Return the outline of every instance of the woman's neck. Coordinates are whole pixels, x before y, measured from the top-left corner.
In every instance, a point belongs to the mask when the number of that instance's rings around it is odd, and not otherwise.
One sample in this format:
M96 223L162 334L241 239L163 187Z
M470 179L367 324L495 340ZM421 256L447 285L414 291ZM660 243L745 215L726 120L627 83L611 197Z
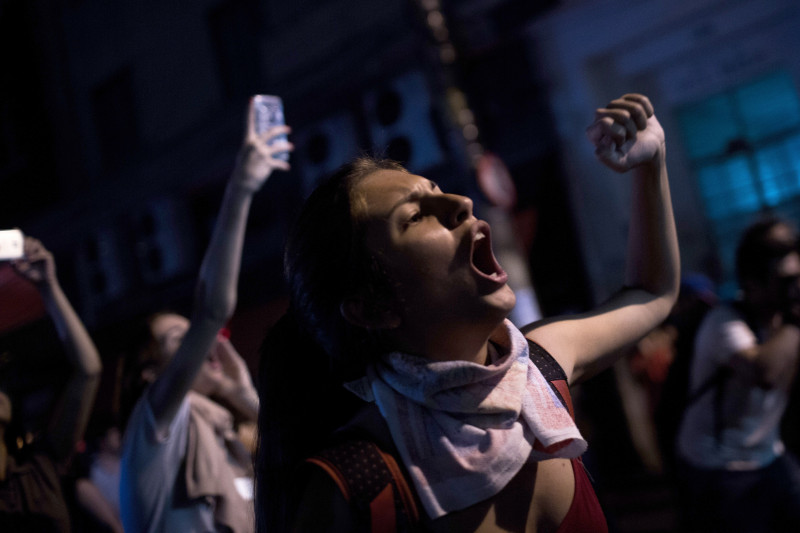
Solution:
M487 327L483 328L473 326L462 328L429 328L429 332L434 330L437 334L424 335L417 339L407 336L407 342L398 343L401 351L422 356L433 361L467 361L482 365L487 364L489 357L488 346L490 337L502 323L491 328Z

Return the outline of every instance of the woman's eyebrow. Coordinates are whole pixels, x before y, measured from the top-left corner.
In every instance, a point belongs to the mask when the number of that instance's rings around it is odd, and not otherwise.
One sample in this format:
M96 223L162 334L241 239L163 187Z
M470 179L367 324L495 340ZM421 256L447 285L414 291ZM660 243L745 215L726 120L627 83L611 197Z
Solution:
M394 204L391 207L389 212L390 214L395 211L399 207L407 203L417 201L424 195L424 191L419 189L421 187L416 187L410 191L404 196ZM431 190L435 190L438 186L437 183L431 180L427 180Z
M393 213L396 209L405 204L419 200L422 195L422 193L417 189L411 191L400 199L394 204L392 206L389 211L389 214Z

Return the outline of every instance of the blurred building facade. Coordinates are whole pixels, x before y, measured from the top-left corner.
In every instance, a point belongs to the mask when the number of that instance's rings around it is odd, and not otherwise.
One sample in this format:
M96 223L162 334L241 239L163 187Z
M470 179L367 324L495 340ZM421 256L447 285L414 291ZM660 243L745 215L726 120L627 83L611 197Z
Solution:
M612 1L524 2L520 0L410 1L321 0L313 1L201 0L190 3L72 0L3 2L0 12L3 58L0 170L1 224L39 237L56 253L65 283L89 327L102 329L148 309L185 304L240 139L247 97L258 92L282 95L297 147L291 173L274 176L258 198L248 232L242 279L242 307L262 305L283 296L280 256L285 231L301 199L321 176L360 152L373 150L406 161L412 171L429 175L451 191L479 195L469 168L467 144L452 110L441 52L431 34L433 13L445 18L457 81L467 98L484 146L499 154L510 168L520 195L519 209L536 228L528 240L534 282L546 315L581 309L602 299L621 282L627 202L625 181L598 166L583 133L595 107L631 89L651 95L670 140L669 165L685 269L725 276L731 236L761 207L794 210L800 165L788 152L797 144L800 112L794 109L800 72L797 54L799 13L792 0ZM750 101L773 101L780 97L785 104L771 107L772 127L744 116ZM706 118L717 120L719 127L702 129ZM768 162L784 158L779 169Z
M800 5L790 0L771 0L764 2L701 0L697 1L572 2L531 25L529 36L550 82L549 96L563 149L572 155L566 170L570 202L595 297L601 298L617 285L623 243L619 238L626 226L627 187L615 175L596 171L593 154L582 138L585 110L627 91L639 91L651 96L668 137L668 166L684 271L704 272L719 282L725 297L734 295L733 250L739 233L760 212L773 210L800 221L800 153L797 149L800 138L800 59L795 52L800 44Z

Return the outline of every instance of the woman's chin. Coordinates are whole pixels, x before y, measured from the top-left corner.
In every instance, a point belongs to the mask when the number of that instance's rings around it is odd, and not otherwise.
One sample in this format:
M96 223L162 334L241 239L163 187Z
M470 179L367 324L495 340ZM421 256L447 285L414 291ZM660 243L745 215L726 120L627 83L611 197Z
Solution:
M504 318L510 314L516 304L516 296L512 289L506 284L491 294L485 297L485 301L490 304L492 308L496 309Z

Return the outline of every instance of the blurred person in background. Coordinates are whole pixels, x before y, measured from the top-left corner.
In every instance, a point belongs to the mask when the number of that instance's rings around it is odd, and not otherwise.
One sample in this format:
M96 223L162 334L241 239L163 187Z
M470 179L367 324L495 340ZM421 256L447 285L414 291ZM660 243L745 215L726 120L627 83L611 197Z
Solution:
M245 364L223 333L223 328L235 310L238 280L245 230L252 199L275 169L288 170L290 164L279 156L293 149L292 144L276 139L290 132L287 126L275 126L262 133L256 133L254 99L248 109L244 138L233 172L227 184L219 214L200 269L192 312L189 318L173 313L158 313L149 322L143 343L151 346L153 356L141 370L146 386L127 420L123 442L120 492L121 514L125 530L132 532L168 532L211 531L245 533L253 531L252 466L251 456L234 431L234 411L246 419L255 420L258 412L258 397Z
M796 374L800 347L800 260L797 231L790 221L774 217L767 217L752 224L741 236L736 251L736 270L741 296L733 302L722 302L706 313L696 337L689 375L689 396L677 440L678 471L685 530L701 532L765 532L800 531L800 467L795 457L785 451L780 432L780 424Z
M76 530L83 533L121 533L123 529L120 514L119 490L121 455L121 431L113 415L96 413L90 422L86 432L86 448L79 456L74 475L74 498L79 510L72 519Z
M57 277L54 257L36 238L24 237L24 258L11 262L15 271L36 286L57 332L70 368L59 394L50 407L45 428L29 442L15 431L12 400L2 389L4 384L0 382L0 529L4 532L70 532L70 514L62 487L62 482L78 442L82 439L92 409L102 370L99 354L90 336L62 290ZM2 305L13 305L12 301Z

